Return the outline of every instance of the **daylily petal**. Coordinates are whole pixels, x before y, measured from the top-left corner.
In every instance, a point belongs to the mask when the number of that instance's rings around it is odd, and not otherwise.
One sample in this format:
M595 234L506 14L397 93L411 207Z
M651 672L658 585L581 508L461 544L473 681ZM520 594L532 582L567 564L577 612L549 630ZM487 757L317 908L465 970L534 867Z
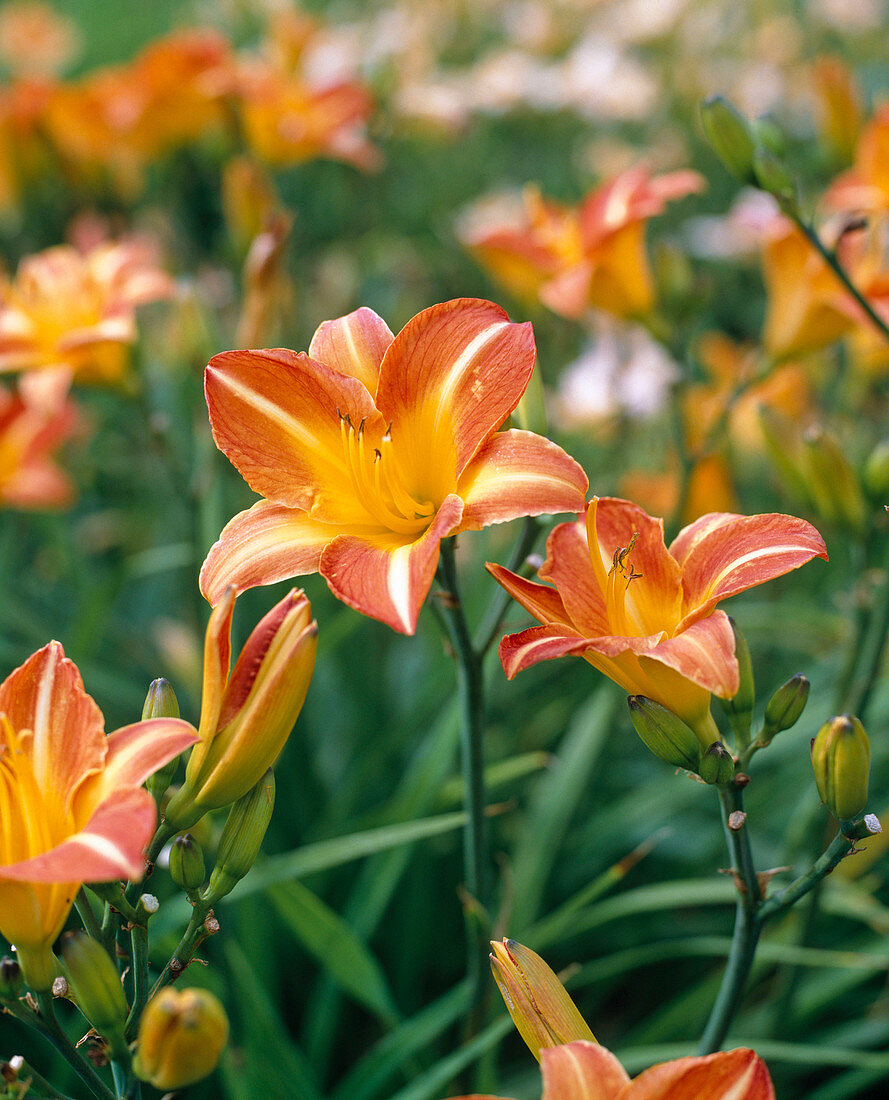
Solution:
M348 415L356 426L364 419L379 422L371 396L361 382L285 348L259 351L232 351L213 356L205 372L205 391L214 439L251 487L271 502L305 510L331 508L338 522L372 522L356 498L344 451L341 416Z
M105 758L106 746L102 713L91 697L85 692L79 670L65 655L59 642L51 642L35 653L0 685L0 713L5 713L15 731L33 731L24 742L38 786L49 797L58 800L66 809L84 777L100 769ZM58 751L62 743L65 751Z
M739 686L739 670L735 652L734 635L727 615L722 610L716 610L704 618L696 621L671 638L665 639L644 656L674 669L695 684L722 698L731 698L737 693ZM644 658L639 654L644 666Z
M138 881L144 873L144 850L154 830L156 819L156 809L151 795L143 789L130 787L113 792L97 808L83 829L65 839L55 848L26 860L0 867L0 878L27 882L90 881L108 881L125 878Z
M394 338L386 322L370 308L362 307L343 317L323 322L315 332L308 350L309 357L343 374L353 377L362 382L372 397L376 395L380 365L386 351Z
M483 442L499 427L517 404L532 374L536 353L531 323L514 324L500 307L484 300L458 299L428 308L412 318L396 337L382 361L376 403L386 421L393 420L393 439L420 483L414 487L432 500L442 499L442 485L448 492Z
M261 500L229 521L207 556L200 573L200 590L211 604L217 604L228 586L233 586L236 591L318 571L323 548L342 531L341 527L312 519L303 511Z
M828 559L824 541L812 525L798 518L781 514L769 514L750 516L717 513L704 516L681 531L669 549L682 569L686 622L707 614L717 602L797 568L817 556Z
M515 429L496 434L481 448L460 477L456 493L465 501L461 530L479 529L489 524L508 521L518 517L565 512L576 513L583 508L588 481L579 464L554 443L532 432Z
M617 1095L616 1100L774 1100L775 1093L765 1064L752 1050L741 1048L726 1052L720 1052L703 1057L691 1057L658 1064L643 1072Z
M547 538L547 557L539 572L540 577L555 585L561 596L569 620L576 630L587 637L612 634L612 630L607 617L602 585L606 568L600 568L600 579L587 540L587 524L582 517L575 521L558 525Z
M531 628L516 634L504 636L499 645L499 655L507 678L512 679L521 671L541 661L568 655L582 655L588 647L588 639L582 637L567 627L555 623Z
M105 766L97 776L89 778L78 794L78 806L82 797L95 798L97 803L113 792L126 787L140 787L148 777L198 740L197 731L185 720L170 718L157 718L142 721L122 727L108 736Z
M320 570L335 596L360 612L383 622L402 633L413 634L420 608L431 585L439 557L439 541L457 530L462 512L462 500L452 494L444 500L429 528L417 541L408 544L392 533L372 536L340 535L325 548L321 556Z
M561 623L567 626L571 626L571 621L567 614L560 593L554 588L524 578L503 567L493 563L486 563L487 570L506 590L519 603L542 623Z
M541 1067L543 1079L543 1100L616 1100L624 1086L629 1082L629 1077L615 1056L599 1044L584 1040L545 1049L541 1052Z

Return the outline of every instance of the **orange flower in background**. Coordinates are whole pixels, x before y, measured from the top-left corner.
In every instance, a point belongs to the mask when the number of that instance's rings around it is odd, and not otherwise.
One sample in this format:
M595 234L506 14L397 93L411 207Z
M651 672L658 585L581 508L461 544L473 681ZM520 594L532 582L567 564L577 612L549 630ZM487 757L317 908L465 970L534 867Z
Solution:
M41 124L47 104L52 94L52 85L44 79L21 79L6 87L0 87L0 210L14 208L19 201L24 187L46 170L46 143L40 131Z
M568 1044L550 1047L542 1051L543 1100L774 1100L775 1093L766 1064L751 1050L742 1048L701 1057L689 1057L657 1064L631 1080L617 1058L604 1047L590 1041L577 1041ZM452 1100L499 1100L498 1097L476 1095L457 1097Z
M543 625L503 638L499 653L508 678L540 661L567 655L580 655L631 694L645 695L673 711L698 733L704 749L719 737L710 713L710 693L726 699L737 693L739 673L729 617L715 606L720 601L801 566L815 556L828 558L822 538L810 523L782 514L748 515L709 513L680 531L667 550L662 523L629 501L613 498L592 499L585 516L556 527L547 541L547 558L538 575L553 586L534 583L498 565L487 565L493 577Z
M84 690L79 671L57 642L51 642L33 655L0 685L0 931L15 946L28 983L35 989L49 989L57 969L50 947L63 928L80 883L141 878L144 872L143 852L155 828L155 801L140 785L155 771L196 741L196 730L180 719L159 718L128 725L105 737L101 710Z
M679 460L675 451L670 451L658 472L647 470L631 470L620 476L619 485L622 493L637 502L651 514L674 516L682 503L682 514L677 517L680 522L687 524L710 512L730 512L738 506L730 465L721 454L709 454L694 460L687 475L688 482L682 502L680 496L682 479Z
M853 167L840 175L831 186L826 196L826 202L832 209L850 212L884 213L889 212L889 102L879 107L864 128L855 146Z
M645 222L663 211L666 203L703 189L704 179L694 171L681 171L653 177L643 167L635 167L595 189L578 207L565 207L544 198L534 186L525 190L523 209L507 224L491 226L482 223L461 233L463 242L492 276L524 303L538 299L560 315L576 320L592 307L625 317L644 316L654 305L655 290L645 247Z
M319 326L306 356L285 349L227 352L214 357L207 368L205 388L215 441L263 500L229 522L201 569L201 591L215 605L229 584L240 589L319 571L338 599L402 632L412 633L436 569L441 538L523 516L580 510L587 484L583 471L560 447L529 431L498 430L519 402L532 373L536 353L531 325L511 323L499 306L483 300L457 299L420 312L394 337L385 322L367 307Z
M0 387L0 503L6 506L31 510L62 508L70 505L74 497L74 489L69 478L53 460L53 454L76 430L78 417L75 405L69 401L48 410L25 401L17 394Z
M173 280L156 265L150 247L136 240L104 244L83 255L70 246L58 246L23 259L14 280L0 290L0 372L21 371L33 376L23 381L30 393L65 390L70 381L117 383L124 381L128 365L127 346L136 340L135 306L172 295Z
M861 93L854 75L846 61L837 56L825 56L816 60L813 66L814 89L819 110L819 128L821 138L837 157L847 163L854 159L855 147L862 125L862 113Z

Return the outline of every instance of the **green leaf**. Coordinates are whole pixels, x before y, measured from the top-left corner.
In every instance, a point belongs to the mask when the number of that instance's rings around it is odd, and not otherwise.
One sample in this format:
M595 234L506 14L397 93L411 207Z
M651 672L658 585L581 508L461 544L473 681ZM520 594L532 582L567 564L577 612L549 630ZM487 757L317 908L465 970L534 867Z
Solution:
M505 1015L491 1024L472 1040L461 1047L457 1051L441 1060L426 1073L390 1098L390 1100L436 1100L455 1075L471 1064L495 1044L512 1029L512 1019Z

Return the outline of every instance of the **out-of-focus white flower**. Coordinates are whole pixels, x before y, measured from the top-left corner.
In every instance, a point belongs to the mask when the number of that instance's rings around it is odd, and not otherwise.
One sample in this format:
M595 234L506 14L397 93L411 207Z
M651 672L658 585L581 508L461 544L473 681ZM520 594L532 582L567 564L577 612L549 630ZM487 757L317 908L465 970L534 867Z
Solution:
M884 0L809 0L809 14L824 23L839 30L849 32L861 32L881 28L885 25L886 7Z
M691 217L684 226L685 243L688 251L694 255L711 259L735 259L758 254L766 228L775 218L779 211L777 204L772 196L764 192L752 189L745 189L739 195L731 210L726 215Z

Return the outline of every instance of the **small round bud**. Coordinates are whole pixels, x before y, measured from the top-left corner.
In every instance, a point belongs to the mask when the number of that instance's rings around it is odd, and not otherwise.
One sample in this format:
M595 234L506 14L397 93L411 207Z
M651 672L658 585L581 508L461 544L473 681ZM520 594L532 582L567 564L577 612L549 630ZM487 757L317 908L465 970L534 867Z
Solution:
M772 696L766 706L764 716L763 729L760 740L768 744L776 734L792 727L801 716L807 703L810 689L810 682L804 675L796 674L785 682Z
M205 880L205 867L203 855L200 845L189 832L176 838L171 845L169 859L169 868L171 877L176 885L187 892L194 892L200 889Z
M721 742L716 741L701 755L699 773L707 784L725 784L731 781L734 776L734 760L731 754Z
M246 875L255 862L270 821L274 805L275 785L273 772L269 769L261 780L245 795L231 807L218 847L216 865L211 875L206 896L215 900L229 893L240 879Z
M701 755L701 743L694 731L676 715L660 704L644 696L632 695L627 698L631 720L639 737L653 753L666 762L674 766L697 772Z
M177 989L167 986L149 1001L140 1020L137 1049L133 1065L136 1075L162 1091L177 1090L204 1078L214 1070L227 1040L229 1027L226 1014L219 1000L207 990L195 988Z
M117 968L102 945L82 931L72 931L63 934L60 952L69 988L80 1009L98 1033L106 1039L113 1053L126 1050L124 1030L128 1007Z
M10 956L3 956L0 960L0 1000L12 1000L18 997L23 987L24 981L18 961Z
M822 801L834 816L841 821L852 820L860 814L867 802L870 756L869 740L861 722L855 716L843 715L832 719L823 725L812 744L811 756L817 789Z
M701 118L704 134L714 151L728 170L743 183L755 184L753 165L755 146L750 124L723 96L714 96L704 101L701 107Z

